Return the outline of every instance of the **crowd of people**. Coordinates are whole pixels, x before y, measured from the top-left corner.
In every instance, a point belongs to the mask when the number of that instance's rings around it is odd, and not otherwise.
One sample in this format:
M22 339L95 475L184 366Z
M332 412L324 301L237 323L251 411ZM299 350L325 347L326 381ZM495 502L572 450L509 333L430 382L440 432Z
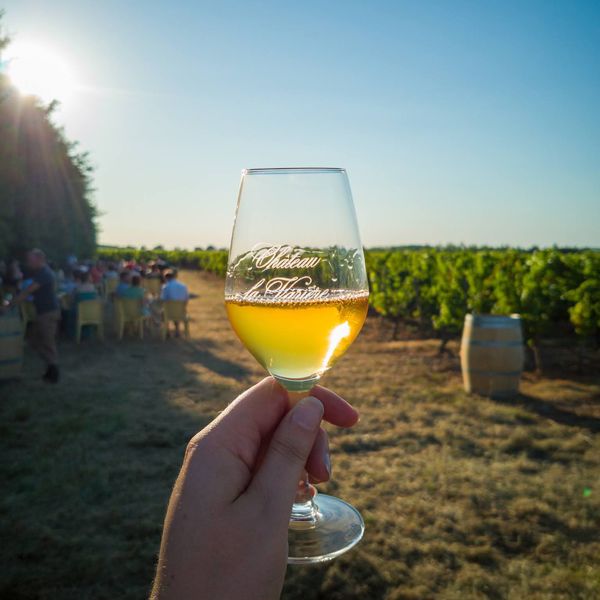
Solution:
M79 303L89 300L101 299L109 301L121 298L139 300L142 315L160 319L160 307L162 302L172 300L187 302L190 296L187 287L177 279L177 271L162 260L143 262L121 260L117 263L100 260L94 261L79 261L73 256L67 257L63 267L48 262L43 250L35 249L28 252L26 264L23 268L17 260L0 261L0 315L23 303L31 303L35 315L31 340L35 348L46 363L45 380L55 384L59 379L58 357L56 340L59 329L67 336L73 336ZM175 336L179 335L178 323L175 323ZM149 280L156 281L151 287Z

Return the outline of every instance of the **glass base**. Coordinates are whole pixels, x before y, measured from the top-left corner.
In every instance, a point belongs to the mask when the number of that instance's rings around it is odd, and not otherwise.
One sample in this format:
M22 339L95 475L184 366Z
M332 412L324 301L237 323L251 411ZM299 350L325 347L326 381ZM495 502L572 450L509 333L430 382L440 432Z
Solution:
M317 513L314 522L299 522L291 521L288 536L289 553L288 564L305 564L318 563L330 560L349 550L359 542L364 532L364 522L359 512L349 504L337 498L323 494L318 494L314 499L314 503Z
M277 380L280 385L290 392L309 392L318 382L321 376L315 375L305 379L291 379L279 376L272 373L270 374Z

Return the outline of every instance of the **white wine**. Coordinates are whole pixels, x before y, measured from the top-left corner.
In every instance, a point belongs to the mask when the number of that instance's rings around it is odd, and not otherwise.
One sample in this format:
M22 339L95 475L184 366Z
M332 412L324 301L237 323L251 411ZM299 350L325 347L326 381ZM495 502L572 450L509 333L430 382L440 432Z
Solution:
M226 297L226 308L229 319L236 333L247 348L264 367L275 377L287 380L307 380L317 378L333 364L346 350L357 336L366 318L368 307L368 293L362 292L339 291L333 295L316 301L282 302L258 299L249 300L233 297Z

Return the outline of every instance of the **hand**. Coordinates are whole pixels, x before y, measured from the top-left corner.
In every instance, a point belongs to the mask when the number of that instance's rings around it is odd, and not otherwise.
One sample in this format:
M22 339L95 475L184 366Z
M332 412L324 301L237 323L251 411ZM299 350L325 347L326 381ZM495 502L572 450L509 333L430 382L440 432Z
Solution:
M321 419L342 427L351 427L358 419L358 413L340 397L325 388L317 386L311 390L312 396L302 399L290 411L288 394L273 378L267 378L240 396L218 417L190 441L167 510L155 583L151 598L155 600L223 600L227 599L264 600L279 598L286 570L288 525L293 501L304 467L313 482L329 480L330 472L327 434L320 426Z

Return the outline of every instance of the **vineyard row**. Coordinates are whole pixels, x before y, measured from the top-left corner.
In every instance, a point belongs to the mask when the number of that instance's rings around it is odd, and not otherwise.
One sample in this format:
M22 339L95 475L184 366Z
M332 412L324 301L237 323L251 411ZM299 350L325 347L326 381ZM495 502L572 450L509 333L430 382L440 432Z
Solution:
M582 340L597 340L600 332L600 252L595 250L565 251L558 249L545 249L530 251L509 248L495 250L423 248L412 249L371 250L366 252L366 263L371 292L370 301L373 310L394 322L395 332L401 324L415 326L423 331L437 334L443 343L460 332L466 313L520 314L523 321L525 338L534 349L543 337L575 334ZM105 260L131 259L146 261L159 256L170 263L186 268L195 268L225 277L228 253L223 250L172 251L114 248L101 248L97 254Z

